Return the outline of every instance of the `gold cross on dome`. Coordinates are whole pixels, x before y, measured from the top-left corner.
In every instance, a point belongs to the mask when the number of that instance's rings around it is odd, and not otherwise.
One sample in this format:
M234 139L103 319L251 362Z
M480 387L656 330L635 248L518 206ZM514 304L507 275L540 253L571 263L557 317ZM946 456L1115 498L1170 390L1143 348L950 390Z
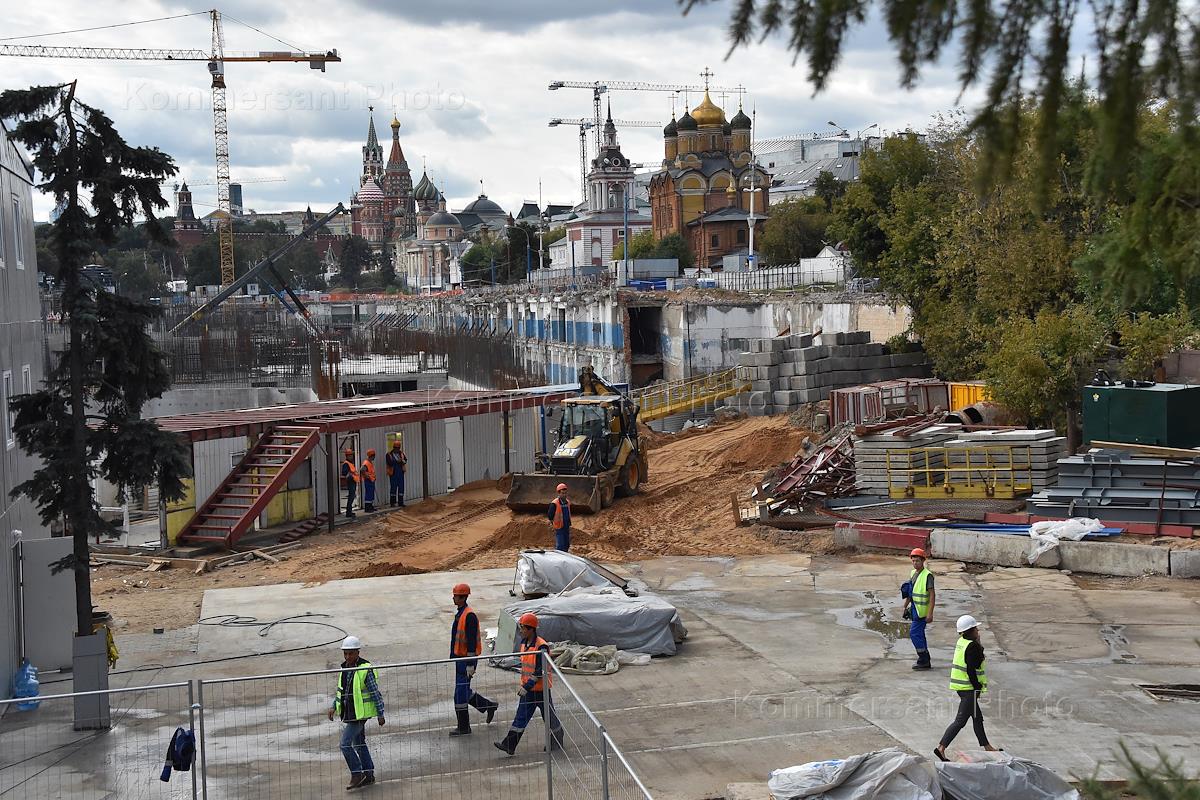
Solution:
M711 70L706 66L704 70L700 75L704 80L706 92L709 87L709 80L713 74Z

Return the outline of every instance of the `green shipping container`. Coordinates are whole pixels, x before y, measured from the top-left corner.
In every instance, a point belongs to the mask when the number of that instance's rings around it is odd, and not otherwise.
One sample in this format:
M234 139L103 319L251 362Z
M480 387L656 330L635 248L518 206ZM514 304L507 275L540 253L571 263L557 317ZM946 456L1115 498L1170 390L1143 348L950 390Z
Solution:
M1157 384L1149 387L1089 386L1083 388L1083 435L1085 446L1096 440L1182 448L1200 447L1200 386L1173 384Z

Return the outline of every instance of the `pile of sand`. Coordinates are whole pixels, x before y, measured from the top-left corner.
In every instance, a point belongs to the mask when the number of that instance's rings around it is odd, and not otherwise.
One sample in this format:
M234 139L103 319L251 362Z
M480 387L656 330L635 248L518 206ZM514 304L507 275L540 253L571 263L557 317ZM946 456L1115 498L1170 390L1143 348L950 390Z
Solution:
M370 564L357 569L342 572L339 577L344 579L349 578L385 577L398 575L419 574L426 572L427 570L406 565L400 562L385 562Z

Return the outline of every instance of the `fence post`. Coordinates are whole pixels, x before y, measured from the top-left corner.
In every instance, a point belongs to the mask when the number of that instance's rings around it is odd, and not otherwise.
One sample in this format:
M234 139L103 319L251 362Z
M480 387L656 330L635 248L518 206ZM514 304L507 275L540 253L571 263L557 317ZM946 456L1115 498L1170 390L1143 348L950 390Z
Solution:
M601 766L602 792L601 796L604 800L608 800L609 796L609 784L608 747L607 734L602 724L599 728L601 747Z
M188 680L189 730L195 735L196 725L196 711L200 708L195 700L195 681ZM197 800L199 796L198 791L197 774L199 770L194 756L191 768L191 793L193 800Z
M207 776L206 753L207 748L205 730L204 682L196 679L197 697L196 708L198 712L199 723L198 745L200 760L200 796L203 800L207 800Z
M551 711L551 677L553 673L552 661L547 650L541 650L538 655L542 660L541 664L543 679L542 714L545 733L547 800L553 800L554 795L553 786L553 750L554 739L551 724L553 717Z

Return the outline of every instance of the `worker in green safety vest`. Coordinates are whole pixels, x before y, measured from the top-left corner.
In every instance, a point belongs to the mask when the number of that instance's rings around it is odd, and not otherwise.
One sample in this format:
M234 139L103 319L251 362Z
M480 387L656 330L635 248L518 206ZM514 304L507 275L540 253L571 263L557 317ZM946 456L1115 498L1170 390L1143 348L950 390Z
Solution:
M913 568L908 581L901 587L904 600L904 616L910 620L910 638L917 653L917 660L911 667L915 670L931 670L931 664L925 630L927 625L932 623L936 601L934 577L926 567L926 552L920 548L915 548L909 553Z
M940 760L947 761L945 750L965 725L968 719L973 720L973 727L980 747L987 751L997 751L1001 749L990 744L985 731L982 712L979 706L979 696L987 691L988 683L985 665L985 657L977 621L970 614L957 618L956 627L959 637L957 641L950 673L949 687L959 695L959 705L956 717L947 728L934 752Z
M351 782L345 789L352 790L375 783L375 770L372 758L366 743L366 724L374 717L380 726L385 725L384 702L378 686L375 670L368 661L360 657L361 642L356 636L347 636L340 645L344 657L332 708L328 712L328 719L339 718L344 724L340 747L351 774Z

